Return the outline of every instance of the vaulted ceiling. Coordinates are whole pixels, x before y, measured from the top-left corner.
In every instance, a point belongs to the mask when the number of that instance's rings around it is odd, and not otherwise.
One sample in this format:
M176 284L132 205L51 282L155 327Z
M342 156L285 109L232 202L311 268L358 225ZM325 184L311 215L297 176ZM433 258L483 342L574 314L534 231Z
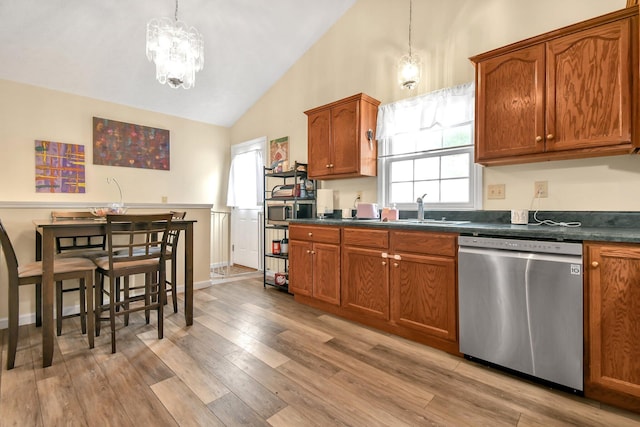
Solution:
M1 0L0 8L0 79L15 81L227 127L232 125L354 4L355 0L183 0L179 1L178 18L201 32L204 38L204 69L197 74L195 87L188 90L171 88L155 81L155 66L147 60L145 50L146 23L152 18L167 17L174 19L175 0Z

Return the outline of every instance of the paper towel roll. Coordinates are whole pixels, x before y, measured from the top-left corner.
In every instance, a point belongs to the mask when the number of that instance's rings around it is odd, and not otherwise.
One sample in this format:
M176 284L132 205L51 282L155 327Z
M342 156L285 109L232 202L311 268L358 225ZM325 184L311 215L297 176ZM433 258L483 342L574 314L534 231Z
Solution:
M333 213L333 190L329 189L317 189L317 209L318 215L331 214Z

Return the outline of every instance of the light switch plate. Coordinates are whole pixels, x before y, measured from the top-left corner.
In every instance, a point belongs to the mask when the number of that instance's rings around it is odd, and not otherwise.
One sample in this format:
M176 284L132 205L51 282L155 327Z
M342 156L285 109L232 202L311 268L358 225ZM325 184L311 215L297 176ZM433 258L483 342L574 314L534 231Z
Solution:
M490 199L505 199L505 184L491 184L493 185L488 185L487 198Z

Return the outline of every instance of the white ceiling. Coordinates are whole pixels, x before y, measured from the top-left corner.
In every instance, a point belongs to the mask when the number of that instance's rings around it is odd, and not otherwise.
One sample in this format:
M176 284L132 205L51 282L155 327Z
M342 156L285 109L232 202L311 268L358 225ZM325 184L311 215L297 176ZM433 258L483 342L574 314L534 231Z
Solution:
M145 50L146 22L155 17L175 17L175 0L0 0L0 79L11 80L227 127L233 125L353 4L356 0L183 0L179 2L178 18L199 30L204 37L205 61L203 70L196 74L196 86L190 90L174 89L155 81L155 66L147 60Z

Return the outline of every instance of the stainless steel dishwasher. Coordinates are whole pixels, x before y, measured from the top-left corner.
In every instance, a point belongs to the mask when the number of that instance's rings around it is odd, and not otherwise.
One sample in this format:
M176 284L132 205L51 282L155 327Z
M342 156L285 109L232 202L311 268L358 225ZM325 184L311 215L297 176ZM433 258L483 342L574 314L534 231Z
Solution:
M458 272L459 276L459 318L460 350L463 354L583 392L583 299L582 244L576 243L464 236L459 236Z

